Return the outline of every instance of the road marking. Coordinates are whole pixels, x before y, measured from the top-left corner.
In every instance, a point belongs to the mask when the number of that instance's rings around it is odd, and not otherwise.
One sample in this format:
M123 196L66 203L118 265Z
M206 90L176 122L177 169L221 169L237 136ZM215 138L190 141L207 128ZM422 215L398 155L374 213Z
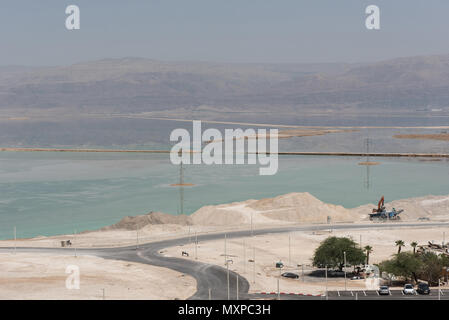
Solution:
M352 289L350 292L351 292L351 296L354 296Z
M340 297L340 293L337 289L338 296Z
M377 295L379 296L380 295L378 291L376 291Z
M365 291L366 290L363 290L364 296L368 296L367 295Z

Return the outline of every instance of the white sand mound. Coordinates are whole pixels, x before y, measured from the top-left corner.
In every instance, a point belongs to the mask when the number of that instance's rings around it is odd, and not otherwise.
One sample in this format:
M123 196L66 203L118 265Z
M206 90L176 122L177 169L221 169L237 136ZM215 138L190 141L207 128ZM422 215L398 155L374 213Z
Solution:
M326 223L329 216L332 222L353 221L359 220L359 216L340 205L327 204L319 200L309 193L305 192L306 193L291 193L275 197L276 198L263 199L255 202L250 205L251 208L258 210L265 216L274 219L295 222Z
M398 209L404 209L404 211L401 215L402 220L406 219L410 220L414 220L422 217L426 217L432 219L445 219L449 218L449 196L427 196L423 197L413 198L393 201L387 204L387 209L395 208Z
M249 204L257 200L246 200L248 201L211 206L204 206L190 216L195 225L212 226L250 225L252 218L253 224L278 224L280 222L263 216L260 212L249 207Z
M328 215L332 222L353 221L360 220L359 215L341 206L324 203L308 193L291 193L267 199L257 200L251 200L224 205L210 206L203 207L190 216L194 224L203 225L237 225L250 223L251 215L252 214L254 224L276 224L290 222L326 223Z
M100 229L101 231L116 230L114 229L132 230L141 229L149 225L169 224L178 225L192 225L190 217L186 215L174 215L158 212L151 212L144 215L132 216L128 216L122 219L117 223Z

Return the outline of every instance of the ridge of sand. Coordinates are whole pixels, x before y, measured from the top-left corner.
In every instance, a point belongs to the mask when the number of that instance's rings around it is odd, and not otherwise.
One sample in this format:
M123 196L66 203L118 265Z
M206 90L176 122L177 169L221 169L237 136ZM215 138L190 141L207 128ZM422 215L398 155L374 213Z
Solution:
M204 206L190 216L194 225L215 226L228 226L246 224L250 223L251 215L254 224L305 223L326 223L329 216L331 222L359 222L368 220L373 208L378 206L374 204L367 204L351 209L344 208L344 206L325 203L307 192L301 193L290 193L274 197L257 200L252 199L240 202L208 206ZM402 220L415 220L419 218L449 219L449 196L430 196L397 200L385 203L387 210L398 209L404 209L400 216Z
M226 205L206 206L201 208L191 215L192 220L194 224L203 225L239 225L243 223L250 223L251 215L254 224L276 224L293 222L300 223L326 223L329 216L332 222L340 222L360 220L360 215L339 205L327 204L314 197L309 193L304 193L291 193L271 198L267 198L259 200L249 200L241 202L237 202Z
M132 230L141 229L149 225L168 224L179 225L184 226L193 224L189 216L185 215L173 215L160 212L151 212L143 215L131 216L127 216L123 218L118 222L112 225L101 228L100 231L106 231L119 229L126 230Z

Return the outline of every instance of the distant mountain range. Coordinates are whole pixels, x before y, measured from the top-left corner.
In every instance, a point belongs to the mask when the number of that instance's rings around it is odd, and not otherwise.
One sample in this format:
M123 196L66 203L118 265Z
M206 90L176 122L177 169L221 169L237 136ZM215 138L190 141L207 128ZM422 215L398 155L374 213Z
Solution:
M37 109L42 111L59 109L80 112L132 113L176 110L208 106L209 110L243 110L288 112L297 111L365 111L369 110L384 111L412 111L432 108L449 110L449 55L401 58L374 63L358 64L233 64L202 62L164 62L140 58L107 59L59 67L0 67L0 109L14 111Z

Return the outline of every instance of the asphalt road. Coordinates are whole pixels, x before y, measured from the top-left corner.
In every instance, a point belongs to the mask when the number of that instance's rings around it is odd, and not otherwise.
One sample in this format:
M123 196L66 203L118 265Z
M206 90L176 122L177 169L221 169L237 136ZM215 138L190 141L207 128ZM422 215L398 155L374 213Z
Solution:
M197 282L197 292L189 299L197 299L206 300L210 298L224 300L228 299L227 285L228 281L228 273L226 267L208 264L189 259L170 257L165 257L159 252L165 248L187 244L192 240L187 237L160 241L140 245L138 249L136 246L127 247L94 249L77 249L77 255L93 255L108 259L121 260L141 263L168 268L192 276ZM313 231L334 229L334 230L367 229L381 229L424 226L429 227L436 227L449 226L449 223L374 223L372 224L346 224L284 227L253 230L253 235L261 235L273 233L281 233L297 231ZM229 297L232 300L236 299L237 277L239 282L238 286L240 299L246 299L277 298L266 295L248 294L249 284L245 278L229 270L229 282L230 286ZM250 230L223 233L215 233L198 235L198 242L224 239L225 235L228 239L252 236ZM16 248L20 252L50 252L64 254L74 254L74 248ZM423 298L426 296L404 296L400 295L382 296L370 295L357 295L361 299L381 299ZM334 296L331 292L328 299L356 299L353 295L346 297L346 293ZM323 297L291 296L284 296L280 298L299 299L323 299ZM15 248L0 248L0 252L10 251ZM449 299L449 292L444 297ZM435 298L432 293L428 298Z

